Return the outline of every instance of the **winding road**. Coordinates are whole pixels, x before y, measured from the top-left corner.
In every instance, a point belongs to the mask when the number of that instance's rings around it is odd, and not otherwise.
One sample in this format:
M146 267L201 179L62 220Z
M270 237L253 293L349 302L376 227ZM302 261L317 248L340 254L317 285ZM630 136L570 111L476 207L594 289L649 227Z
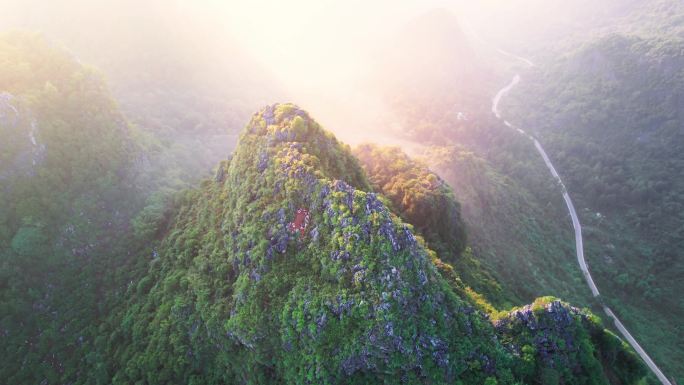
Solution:
M500 90L497 93L492 100L492 113L508 127L515 129L522 135L533 141L535 147L543 159L551 174L562 188L563 197L572 220L575 234L575 243L577 260L588 286L591 290L593 297L597 298L602 305L603 311L609 318L613 320L615 326L660 381L664 385L673 385L624 326L610 308L604 304L600 297L599 291L592 277L584 256L582 232L581 225L574 206L570 197L559 175L539 141L533 136L520 128L516 127L506 120L502 118L499 108L499 104L502 98L519 83L521 79L519 74L516 74L510 83ZM500 49L496 49L498 53L514 58L523 62L530 67L535 66L530 60L507 52Z

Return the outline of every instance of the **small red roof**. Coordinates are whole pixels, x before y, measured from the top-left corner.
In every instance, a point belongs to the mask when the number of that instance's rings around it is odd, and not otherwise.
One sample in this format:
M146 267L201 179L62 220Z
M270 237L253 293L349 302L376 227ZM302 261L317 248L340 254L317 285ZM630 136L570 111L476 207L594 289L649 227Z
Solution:
M308 210L304 208L299 208L296 213L294 221L288 224L288 230L292 232L299 231L301 236L304 236L307 227L309 223L310 215Z

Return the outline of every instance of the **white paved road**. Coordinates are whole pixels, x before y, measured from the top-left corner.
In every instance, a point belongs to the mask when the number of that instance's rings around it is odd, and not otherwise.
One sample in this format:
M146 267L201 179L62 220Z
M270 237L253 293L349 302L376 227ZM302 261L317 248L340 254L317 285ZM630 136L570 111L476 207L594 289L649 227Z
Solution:
M575 234L576 253L578 263L586 281L594 297L599 297L599 290L594 282L587 265L584 255L581 225L571 199L559 175L539 141L533 136L527 133L520 128L514 126L506 120L502 119L499 108L499 103L503 96L516 86L521 80L519 74L516 74L510 83L496 93L492 101L492 113L508 127L515 129L521 134L533 141L535 147L543 159L551 174L561 187L564 199L572 220ZM664 385L673 385L638 343L624 326L611 309L602 304L605 313L609 318L613 320L615 326L661 382ZM530 60L517 56L501 50L497 50L498 52L515 58L524 62L529 66L535 66Z

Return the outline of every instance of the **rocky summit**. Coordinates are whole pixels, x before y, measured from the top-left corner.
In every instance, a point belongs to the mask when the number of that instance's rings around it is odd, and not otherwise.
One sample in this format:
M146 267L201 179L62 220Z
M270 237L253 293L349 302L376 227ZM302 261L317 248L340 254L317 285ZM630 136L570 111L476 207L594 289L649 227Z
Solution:
M540 299L533 305L509 312L496 310L458 278L459 272L441 260L409 223L405 223L391 211L389 200L372 189L369 180L348 147L335 139L305 112L292 104L275 104L255 114L243 132L233 157L219 165L215 178L179 198L160 234L160 243L145 273L128 287L128 302L114 313L110 327L116 328L117 347L106 355L113 358L106 368L115 383L366 384L370 383L415 384L491 384L540 383L590 384L633 383L644 375L643 368L620 340L604 329L596 317L554 299ZM455 242L463 241L462 234L455 234Z
M306 2L268 3L145 1L50 2L7 0L0 17L0 129L0 384L81 385L263 385L412 384L429 385L670 385L683 383L684 183L684 8L683 0L519 1L513 7L496 0L443 7L430 1L396 10L391 3L360 7L350 1L320 8ZM284 97L311 106L310 112L291 103L269 104ZM315 120L316 114L334 129L335 136Z

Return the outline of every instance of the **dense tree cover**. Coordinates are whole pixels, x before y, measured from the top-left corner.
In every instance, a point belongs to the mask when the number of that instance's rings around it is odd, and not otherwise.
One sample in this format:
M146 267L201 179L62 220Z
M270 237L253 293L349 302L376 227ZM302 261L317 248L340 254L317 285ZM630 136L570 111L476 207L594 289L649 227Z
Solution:
M538 296L551 293L577 303L589 304L589 292L584 285L583 279L574 259L573 234L565 217L557 213L554 208L564 208L555 200L544 201L536 194L516 181L503 167L496 167L495 159L491 161L459 145L429 147L423 153L423 159L453 187L455 197L461 203L463 218L467 225L469 244L480 262L492 272L508 297L515 303L531 301Z
M544 69L530 73L507 107L520 123L529 128L544 141L564 179L567 187L580 208L590 249L590 265L599 279L599 285L606 296L618 300L615 305L631 330L636 330L645 347L666 371L680 378L684 372L681 362L682 331L679 322L684 315L684 303L679 295L684 267L684 158L682 152L684 141L684 73L683 40L676 37L645 38L635 35L610 34L550 62ZM650 327L656 321L661 327Z
M210 174L213 167L231 153L241 129L254 111L269 102L281 99L284 95L277 82L241 45L226 35L224 25L211 17L200 17L196 12L205 6L183 5L155 0L142 2L130 0L96 2L80 1L69 6L52 2L18 2L0 16L0 23L3 27L42 31L46 36L65 45L74 57L97 68L105 77L108 85L128 120L138 128L138 140L144 142L146 147L142 164L147 180L143 181L155 188L166 187L174 189L191 186ZM32 17L18 16L31 13Z
M115 271L135 249L134 243L127 244L128 221L139 203L134 185L135 161L139 154L128 125L121 115L98 74L78 63L61 49L34 35L8 34L0 37L0 188L0 333L2 339L2 362L0 376L6 383L57 383L78 373L97 319L106 313L111 289L122 282Z
M606 17L583 18L581 32L560 24L551 35L538 34L537 49L530 57L540 66L521 73L523 81L503 103L504 118L540 137L581 211L589 264L605 297L667 374L681 378L682 301L679 294L682 271L681 161L682 125L682 24L684 7L680 1L665 0L605 2ZM403 103L395 111L401 130L425 144L440 146L425 153L426 162L453 186L455 195L462 205L472 247L482 263L494 270L503 288L524 299L553 292L587 305L594 304L575 263L572 228L560 192L529 141L492 117L490 111L461 115L463 104L443 105L444 100L464 98L469 90L452 87L446 97L443 91L402 93ZM494 90L475 102L487 108ZM431 78L416 71L412 82ZM597 8L581 8L580 12L591 13ZM503 78L499 87L503 87L510 78Z
M487 72L483 65L478 69L477 84L460 87L452 82L451 75L458 76L461 67L454 66L451 73L440 73L441 82L431 81L433 75L420 70L411 74L414 83L442 84L444 87L401 89L391 93L400 99L393 110L392 123L396 123L397 134L403 134L424 145L421 156L426 163L451 185L457 200L463 205L462 215L469 230L470 245L478 262L495 275L508 299L514 303L529 301L540 295L554 294L588 305L592 303L590 292L585 286L581 274L574 261L574 240L562 198L555 183L529 141L503 125L491 113L491 97L496 91L497 77ZM473 49L462 51L460 60L472 63L479 60ZM458 42L466 38L456 30L450 37ZM500 82L504 84L510 79L502 78ZM486 288L478 287L485 294Z
M512 342L517 344L523 363L520 370L534 372L540 384L553 384L568 383L567 379L577 375L588 383L598 383L596 379L577 373L571 363L579 361L581 365L593 372L604 370L613 381L620 383L628 383L632 380L624 374L642 371L640 361L627 350L628 346L613 334L602 329L596 317L568 305L553 297L542 297L537 299L530 305L514 309L494 322L496 329L502 333L502 343ZM599 351L589 343L589 339L596 341L604 348ZM587 358L593 356L600 359L596 361Z
M541 381L545 372L567 383L610 383L602 365L602 357L621 357L617 375L627 383L634 383L645 373L635 357L588 314L559 305L573 329L549 328L544 335L567 339L568 344L547 347L542 341L525 349L529 365L523 363L518 346L519 331L503 326L498 330L484 312L487 308L503 325L507 312L499 313L460 282L452 267L442 262L413 235L411 228L391 213L380 196L371 193L369 183L349 151L300 110L291 105L278 105L261 110L248 125L231 160L222 164L214 178L183 197L146 275L127 287L127 304L103 324L101 346L110 360L103 369L114 383L374 383L529 383ZM310 220L303 235L287 229L300 207L310 210ZM556 362L541 359L547 349L564 358L570 371L555 371ZM508 345L498 342L506 335Z
M354 154L362 164L373 186L390 200L402 218L415 226L417 231L423 235L435 251L447 262L454 262L466 246L466 235L465 226L461 218L460 206L453 196L451 189L443 180L424 165L411 159L397 147L381 147L366 143L354 149Z
M436 251L440 259L454 266L463 282L485 296L490 301L500 306L518 302L512 293L503 291L492 272L483 265L480 258L476 256L470 248L466 248L466 228L461 216L461 207L448 184L421 162L411 158L398 147L382 147L371 144L364 144L354 148L353 153L359 160L375 190L387 197L395 210L405 221L415 226L415 230L424 237L430 249Z
M572 384L636 383L645 373L633 355L587 313L553 301L539 305L550 314L563 314L568 325L543 329L543 337L566 342L549 346L523 329L506 326L516 314L497 310L461 280L458 270L449 265L389 209L390 201L372 192L371 182L349 150L293 104L271 106L256 114L242 135L233 159L221 163L214 179L189 192L151 195L145 206L142 197L149 193L134 187L138 170L145 170L140 137L119 113L100 77L45 40L22 33L0 38L0 131L7 139L1 148L0 192L3 204L0 208L0 331L4 347L0 376L9 383L127 384L132 383L472 383L503 384L563 381ZM311 212L304 234L287 230L301 207ZM550 348L573 372L558 370L556 361L544 359ZM606 357L619 357L619 365L612 371ZM447 207L459 207L444 188Z

